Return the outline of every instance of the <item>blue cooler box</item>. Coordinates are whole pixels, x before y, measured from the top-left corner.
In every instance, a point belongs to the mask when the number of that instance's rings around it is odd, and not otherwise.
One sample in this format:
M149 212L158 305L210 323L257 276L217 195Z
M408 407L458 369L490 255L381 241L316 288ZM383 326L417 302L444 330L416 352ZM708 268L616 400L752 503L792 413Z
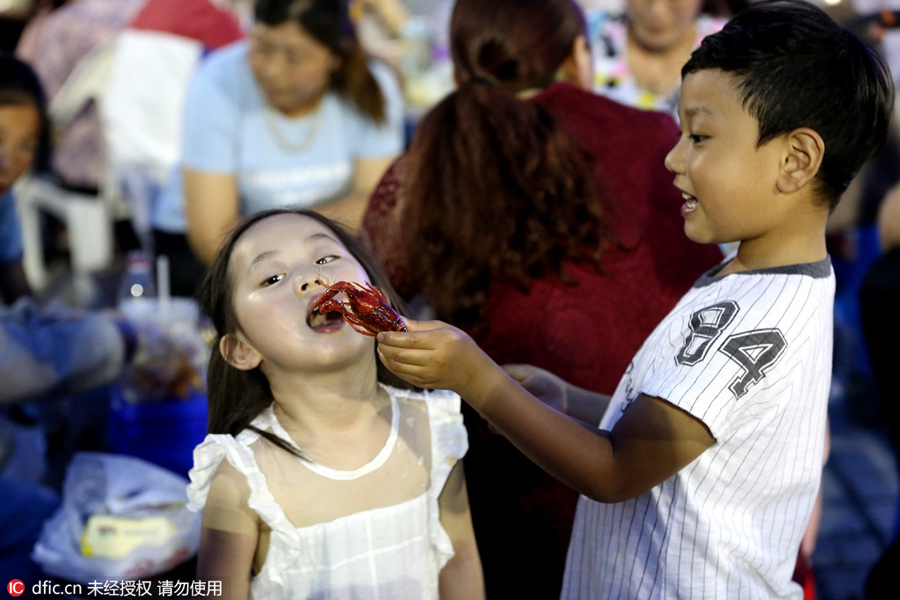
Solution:
M202 392L195 392L187 399L178 398L167 400L130 403L123 401L116 388L113 392L109 420L109 441L113 452L144 459L186 477L193 464L193 450L205 438L207 423L207 395Z

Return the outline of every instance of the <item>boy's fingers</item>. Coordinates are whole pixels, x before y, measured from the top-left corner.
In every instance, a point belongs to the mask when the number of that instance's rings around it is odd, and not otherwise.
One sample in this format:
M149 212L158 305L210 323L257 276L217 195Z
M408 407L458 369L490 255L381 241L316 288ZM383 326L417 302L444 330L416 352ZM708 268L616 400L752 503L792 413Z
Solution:
M408 348L412 349L416 348L429 349L434 347L438 338L442 331L438 329L432 329L427 327L428 322L420 322L411 327L407 327L411 330L407 332L396 332L392 331L379 333L376 338L379 343L388 346Z
M379 352L379 358L388 369L396 375L415 385L422 387L430 387L431 380L423 371L421 366L407 364L395 361Z
M391 361L392 364L414 366L424 366L429 363L426 357L417 352L406 350L401 348L386 345L378 347L378 354L384 359Z
M379 332L376 337L380 348L381 346L392 347L413 347L411 340L412 336L408 333L404 332Z
M416 332L432 330L442 328L447 328L447 324L440 321L418 321L406 318L403 318L408 330L412 332Z

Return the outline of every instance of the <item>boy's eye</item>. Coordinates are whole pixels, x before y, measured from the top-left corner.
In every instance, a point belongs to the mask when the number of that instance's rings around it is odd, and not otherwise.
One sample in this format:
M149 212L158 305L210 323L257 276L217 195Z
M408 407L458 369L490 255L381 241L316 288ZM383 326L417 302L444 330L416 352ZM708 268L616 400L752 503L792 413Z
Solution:
M327 264L334 261L338 259L338 256L334 255L327 255L316 260L314 264L321 265Z
M270 286L280 281L284 278L284 273L273 275L265 279L261 284L264 287Z

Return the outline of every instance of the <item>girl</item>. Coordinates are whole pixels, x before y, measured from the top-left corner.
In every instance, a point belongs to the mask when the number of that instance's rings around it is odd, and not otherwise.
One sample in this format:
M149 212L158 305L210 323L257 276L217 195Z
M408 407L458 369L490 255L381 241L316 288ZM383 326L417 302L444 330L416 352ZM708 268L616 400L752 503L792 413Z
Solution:
M207 266L211 262L224 234L241 216L276 207L310 206L355 228L369 195L390 162L402 149L402 95L387 66L367 60L350 21L345 0L256 0L255 19L247 41L240 41L214 53L198 70L188 90L185 107L181 171L163 192L152 216L157 252L173 259L173 273L183 271L185 281L174 281L176 294L191 293L205 270L192 256Z
M204 581L223 581L234 598L345 598L349 597L474 598L483 597L480 561L475 546L461 461L467 445L457 396L445 392L431 394L388 386L378 370L374 339L356 333L336 314L318 315L311 308L326 290L319 281L370 282L391 297L392 293L380 269L353 237L324 217L310 211L272 210L250 217L237 226L220 251L201 290L201 305L215 325L218 352L212 354L209 371L209 433L195 452L188 495L195 510L205 507L197 576Z
M22 262L23 252L21 233L16 213L16 205L12 190L13 183L34 164L40 169L46 166L49 148L49 138L43 90L34 72L25 63L6 53L0 53L0 294L4 303L10 304L20 297L30 295L31 291L26 279Z

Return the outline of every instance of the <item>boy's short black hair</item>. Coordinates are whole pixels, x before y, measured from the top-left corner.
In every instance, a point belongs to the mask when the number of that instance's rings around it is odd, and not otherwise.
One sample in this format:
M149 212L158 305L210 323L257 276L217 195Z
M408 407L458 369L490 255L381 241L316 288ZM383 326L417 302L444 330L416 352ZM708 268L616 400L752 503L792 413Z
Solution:
M817 7L803 0L774 0L754 4L740 12L718 33L706 37L682 69L682 77L699 70L720 69L741 78L739 86L744 109L759 122L758 146L800 127L812 128L821 136L825 145L825 153L817 176L819 191L832 209L862 165L884 144L894 107L894 91L889 69L874 51Z

